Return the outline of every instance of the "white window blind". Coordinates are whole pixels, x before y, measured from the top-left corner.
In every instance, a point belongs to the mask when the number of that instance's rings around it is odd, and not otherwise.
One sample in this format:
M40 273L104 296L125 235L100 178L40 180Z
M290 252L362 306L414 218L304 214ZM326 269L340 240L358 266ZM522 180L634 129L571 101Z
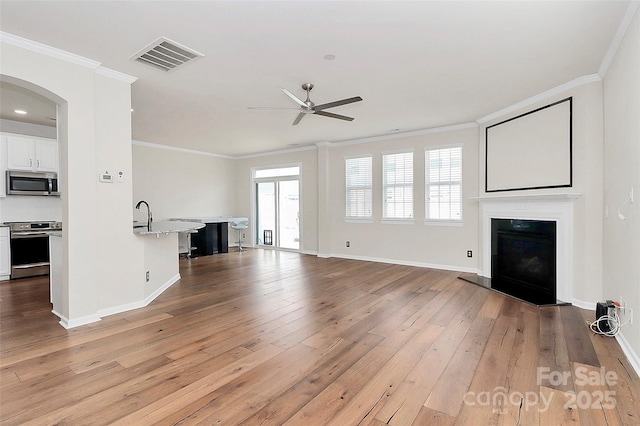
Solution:
M405 153L389 154L383 155L383 218L388 219L402 219L413 218L413 152L407 152Z
M425 194L426 220L462 220L461 209L462 163L462 146L448 148L425 150Z
M372 218L372 157L361 157L359 158L350 158L346 159L345 164L346 168L345 173L346 179L346 216L349 218Z

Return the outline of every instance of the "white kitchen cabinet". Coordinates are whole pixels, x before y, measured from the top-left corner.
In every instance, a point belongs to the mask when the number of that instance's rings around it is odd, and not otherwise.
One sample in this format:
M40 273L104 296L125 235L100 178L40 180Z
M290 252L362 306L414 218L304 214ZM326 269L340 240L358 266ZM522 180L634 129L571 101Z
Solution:
M6 280L10 278L11 269L10 264L9 228L7 227L0 226L0 280Z
M16 170L40 172L58 172L58 143L54 140L32 137L14 136L7 136L7 169L12 170Z

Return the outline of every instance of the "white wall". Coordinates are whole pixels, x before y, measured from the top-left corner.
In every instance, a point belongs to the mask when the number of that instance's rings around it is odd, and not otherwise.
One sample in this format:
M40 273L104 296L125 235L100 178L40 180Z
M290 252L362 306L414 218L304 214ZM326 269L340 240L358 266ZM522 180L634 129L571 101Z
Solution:
M478 148L477 127L472 125L461 129L451 128L409 136L397 135L392 138L361 144L340 144L329 146L329 199L331 203L329 211L329 229L324 231L330 235L330 254L335 256L375 260L456 270L477 272L477 257L467 258L466 251L478 252L478 204L469 198L477 195L478 181ZM459 225L425 223L425 185L424 166L425 148L444 146L463 143L463 186L462 190L463 208L463 223ZM408 223L390 223L382 221L382 154L395 151L413 151L414 171L414 219ZM354 223L345 221L345 157L371 155L373 159L373 223ZM348 239L350 247L345 247Z
M480 147L479 154L479 191L481 196L494 195L508 196L556 194L560 193L581 194L574 202L573 257L573 302L590 307L602 298L602 197L603 193L602 176L603 131L602 104L602 81L596 76L575 84L565 90L554 90L554 94L537 98L527 105L496 117L483 124L479 134ZM573 96L573 187L501 192L488 194L484 192L485 159L485 128L493 124L563 99ZM481 257L490 255L490 253L481 253Z
M294 150L284 153L260 156L254 156L235 160L235 173L237 197L235 215L249 217L250 221L247 240L254 245L256 240L255 231L255 199L252 184L252 168L278 167L286 165L300 164L301 168L301 217L301 251L308 253L317 253L318 241L318 233L323 231L318 229L318 188L317 151L313 149L304 149L302 150Z
M57 139L57 131L55 126L46 126L20 122L12 120L0 119L0 132L20 134L53 139Z
M178 242L178 233L171 233L163 235L142 237L145 243L144 260L144 268L142 277L146 278L146 271L149 271L149 281L145 283L144 290L145 301L155 299L154 294L164 289L168 283L172 283L180 278L179 269L179 260L176 254L176 249Z
M97 312L107 304L126 304L134 297L142 299L144 292L144 282L132 273L143 264L143 246L134 236L131 230L131 180L109 187L98 187L98 174L105 160L113 170L123 170L131 176L130 137L130 82L118 75L111 79L97 63L81 58L70 60L61 59L50 50L45 54L39 45L38 51L25 46L29 42L22 40L18 43L3 36L0 74L7 80L44 95L59 105L57 126L61 160L63 243L63 284L64 304L58 311L67 327L98 320ZM101 227L109 227L111 231L106 239ZM120 271L102 274L112 268Z
M623 40L605 76L604 83L604 136L605 140L604 161L604 205L609 214L603 220L604 235L603 250L604 265L603 296L608 299L618 299L622 297L635 312L634 324L622 327L622 335L636 354L635 361L636 371L640 370L640 274L640 78L640 12L636 12ZM632 187L634 191L634 203L624 206L621 211L627 220L620 220L617 214L618 207L628 198Z
M131 131L130 116L130 85L114 79L97 74L95 78L96 93L95 98L95 164L93 170L92 188L96 197L95 201L96 227L95 233L97 261L95 275L100 277L98 291L98 309L102 310L144 299L143 248L140 238L132 235L132 212L130 207L132 198L132 156L130 146ZM105 171L114 174L123 172L123 182L103 183L98 180L98 175Z
M135 210L134 206L140 200L145 200L149 203L155 220L177 217L223 216L235 214L236 195L235 186L235 161L231 159L208 155L165 149L156 145L134 143L132 147L133 157L133 198L131 207L135 220L146 221L146 209Z
M466 250L477 251L478 219L478 205L468 198L477 195L477 140L477 130L474 125L459 130L430 131L420 135L398 135L373 142L340 144L320 143L317 149L294 150L287 152L238 159L236 163L237 206L236 214L249 216L255 222L251 170L257 168L301 164L302 182L302 251L308 253L318 253L323 256L337 256L472 271L477 271L477 259L466 257ZM378 183L381 179L381 152L408 148L414 151L415 171L424 170L424 148L430 146L444 145L464 142L463 155L463 171L464 223L460 226L424 225L424 172L416 172L415 183L415 205L416 219L413 224L381 224L381 187ZM345 221L345 174L344 157L371 153L374 157L374 223L351 223ZM255 241L255 231L251 225L250 232L251 241ZM351 248L345 248L345 240L351 241Z
M62 203L60 197L54 196L31 196L12 195L5 197L0 197L0 222L40 221L61 221L62 217Z

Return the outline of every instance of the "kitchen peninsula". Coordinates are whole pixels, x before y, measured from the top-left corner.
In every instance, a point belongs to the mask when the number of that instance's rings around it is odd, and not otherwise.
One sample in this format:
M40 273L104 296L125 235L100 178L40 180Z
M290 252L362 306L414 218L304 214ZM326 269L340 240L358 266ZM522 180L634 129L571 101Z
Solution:
M134 243L140 249L136 258L137 284L131 291L138 296L132 302L99 310L95 315L76 323L65 317L64 302L69 289L63 278L64 256L62 231L51 233L50 244L50 253L51 273L50 277L51 293L51 301L53 305L53 312L61 319L60 324L66 328L70 328L83 323L97 321L102 317L146 306L165 290L180 279L179 269L178 240L179 233L192 232L205 227L205 224L192 221L166 221L151 222L150 228L146 222L134 222L132 230L134 235L139 236Z
M158 236L162 234L175 233L190 232L205 227L205 223L199 223L195 221L168 220L166 221L151 222L150 226L149 224L138 222L134 223L133 232L139 235L154 235Z
M152 221L149 227L146 222L138 223L133 231L143 243L143 268L140 272L140 276L144 283L144 307L170 286L180 279L179 268L178 234L193 232L206 225L197 222L165 220L165 221Z

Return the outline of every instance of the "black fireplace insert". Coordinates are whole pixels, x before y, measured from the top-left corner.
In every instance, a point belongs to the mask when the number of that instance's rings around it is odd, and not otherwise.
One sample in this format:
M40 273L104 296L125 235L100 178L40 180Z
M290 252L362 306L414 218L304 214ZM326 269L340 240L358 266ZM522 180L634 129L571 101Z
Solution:
M499 291L538 305L553 304L557 303L556 294L556 221L550 221L504 219L491 219L491 226L492 235L491 244L491 266L492 270L491 287Z

